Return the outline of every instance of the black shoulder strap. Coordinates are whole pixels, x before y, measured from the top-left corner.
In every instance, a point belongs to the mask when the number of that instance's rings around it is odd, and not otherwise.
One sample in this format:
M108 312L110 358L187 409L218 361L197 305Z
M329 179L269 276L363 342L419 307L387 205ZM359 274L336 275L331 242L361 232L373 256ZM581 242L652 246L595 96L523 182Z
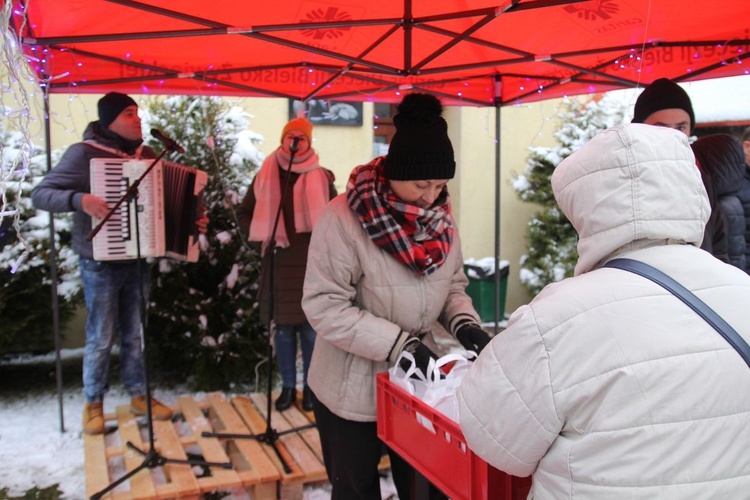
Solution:
M609 267L629 271L651 280L669 291L697 313L725 338L730 345L742 356L746 363L750 366L750 347L738 333L711 308L691 292L669 276L649 265L632 259L618 258L607 263L602 267Z

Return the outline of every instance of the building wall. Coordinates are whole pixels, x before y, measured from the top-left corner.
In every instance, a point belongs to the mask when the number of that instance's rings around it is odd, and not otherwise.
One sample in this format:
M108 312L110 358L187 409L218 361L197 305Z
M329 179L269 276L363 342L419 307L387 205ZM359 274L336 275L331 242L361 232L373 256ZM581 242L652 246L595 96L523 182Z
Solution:
M495 122L497 113L495 108L464 107L448 109L449 129L457 154L458 174L451 189L456 200L456 215L463 242L463 257L477 259L494 256L495 248L495 211L496 157ZM509 261L510 269L505 311L509 313L531 300L518 279L520 258L526 251L525 231L529 219L537 210L536 206L521 202L513 190L511 184L513 178L525 170L529 146L550 146L554 144L552 122L544 118L555 113L559 101L546 101L538 104L500 108L500 130L500 259Z

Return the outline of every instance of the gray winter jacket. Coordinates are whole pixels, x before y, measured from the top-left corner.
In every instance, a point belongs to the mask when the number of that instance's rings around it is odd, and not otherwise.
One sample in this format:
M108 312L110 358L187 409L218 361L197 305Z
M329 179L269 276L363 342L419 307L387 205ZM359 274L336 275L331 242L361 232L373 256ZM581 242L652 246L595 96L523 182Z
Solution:
M147 147L137 148L138 141L127 141L113 133L100 128L97 122L90 122L83 134L84 140L94 141L103 146L120 151L122 156L83 142L74 144L67 149L58 164L48 172L32 192L32 202L37 209L53 212L67 212L74 211L74 226L72 236L72 248L80 257L93 259L93 243L86 239L92 228L92 218L82 210L81 199L85 193L90 193L90 161L94 158L108 158L133 157L137 152L141 158L155 158L154 151Z
M701 240L709 211L708 198L685 135L667 128L632 123L604 131L556 167L551 183L558 203L579 234L579 258L574 277L548 286L529 304L512 313L507 329L496 336L478 357L459 390L460 424L470 448L495 467L517 476L533 475L531 495L534 499L747 499L750 487L750 368L728 342L697 314L659 285L627 271L600 267L617 256L645 262L673 277L710 306L750 342L750 276L695 247Z
M309 250L302 305L309 321L318 334L307 381L318 399L332 412L342 418L355 421L371 422L376 420L376 374L385 371L395 360L409 335L428 333L437 320L452 334L459 319L470 319L477 323L481 322L465 290L468 280L464 273L458 231L456 231L451 249L444 264L435 272L425 277L419 276L373 243L348 205L345 194L341 194L329 203L314 228Z

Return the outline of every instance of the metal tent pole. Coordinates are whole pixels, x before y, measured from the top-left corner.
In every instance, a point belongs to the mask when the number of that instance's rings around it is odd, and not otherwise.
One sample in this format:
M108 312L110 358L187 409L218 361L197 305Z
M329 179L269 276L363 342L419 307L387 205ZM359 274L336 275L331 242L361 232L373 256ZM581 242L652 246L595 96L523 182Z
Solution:
M49 216L50 251L49 256L51 287L52 320L54 344L55 352L55 369L59 411L60 432L65 433L63 405L63 388L61 358L60 352L61 348L61 344L59 326L59 304L57 290L58 281L57 266L57 256L55 238L54 214L50 211ZM52 169L51 150L50 113L49 98L49 88L46 84L42 84L42 88L44 97L44 115L45 137L47 172Z
M494 286L494 333L496 336L499 332L500 312L501 273L500 268L501 238L501 220L501 138L500 134L501 130L501 96L502 84L500 75L495 75L494 80L495 127L495 135L496 139L495 144L495 246L494 251L495 263Z

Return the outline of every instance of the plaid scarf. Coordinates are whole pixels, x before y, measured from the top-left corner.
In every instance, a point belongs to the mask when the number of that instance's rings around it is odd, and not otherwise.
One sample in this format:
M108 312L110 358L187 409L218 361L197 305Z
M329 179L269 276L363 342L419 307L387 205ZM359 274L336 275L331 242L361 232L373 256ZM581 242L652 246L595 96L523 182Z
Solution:
M437 270L444 262L450 250L454 229L452 224L450 199L445 188L431 208L426 209L405 202L396 196L390 188L383 174L383 158L379 157L367 164L355 168L349 179L347 187L347 199L349 207L356 213L360 221L373 243L418 274L424 276L428 275Z

